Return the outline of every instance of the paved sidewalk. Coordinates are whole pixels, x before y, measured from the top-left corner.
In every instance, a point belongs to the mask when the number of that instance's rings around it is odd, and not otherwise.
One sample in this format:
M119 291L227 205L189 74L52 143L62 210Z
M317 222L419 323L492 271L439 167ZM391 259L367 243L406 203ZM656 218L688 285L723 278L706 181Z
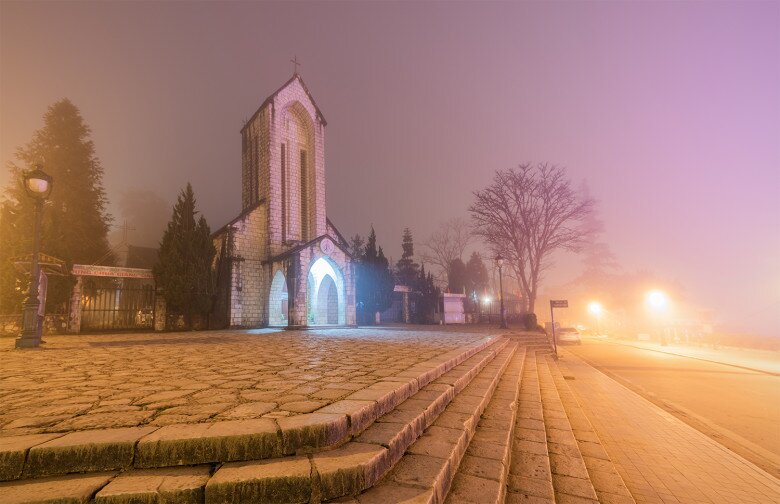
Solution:
M601 341L670 354L719 363L780 375L780 352L776 351L727 347L711 348L713 347L685 345L671 343L665 346L658 343L614 338L604 339L590 338L595 341Z
M757 467L595 369L568 351L562 351L559 365L571 388L580 397L580 402L630 491L638 503L705 503L712 504L735 503L780 503L780 481Z
M452 329L394 328L302 331L259 330L251 331L215 331L182 333L49 336L43 350L14 350L11 337L0 340L0 436L146 425L162 425L265 417L280 417L309 413L418 364L460 348L473 347L488 334Z

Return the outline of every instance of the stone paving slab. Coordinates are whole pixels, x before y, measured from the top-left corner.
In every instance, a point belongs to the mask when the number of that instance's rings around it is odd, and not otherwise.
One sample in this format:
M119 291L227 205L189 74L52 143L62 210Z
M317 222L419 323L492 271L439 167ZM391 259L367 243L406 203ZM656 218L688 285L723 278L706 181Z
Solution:
M119 475L95 495L95 504L136 504L140 503L189 504L200 504L205 500L204 488L210 476L211 466L197 466L157 469L145 469L128 471Z
M69 475L65 477L42 478L34 480L16 481L0 483L0 501L5 504L46 503L69 504L77 504L88 503L96 492L108 483L116 473L110 472L106 473Z
M710 504L731 503L780 503L780 481L764 471L592 367L568 351L564 351L558 365L565 374L574 378L568 381L620 475L637 503L706 503Z
M69 433L33 447L29 451L23 474L24 478L30 478L70 473L115 470L130 467L133 461L135 446L139 439L154 431L156 427L147 427L110 428L97 431L80 431Z
M32 434L28 435L5 437L0 437L0 481L16 479L20 478L22 474L27 454L30 448L44 443L58 437L62 436L62 434Z

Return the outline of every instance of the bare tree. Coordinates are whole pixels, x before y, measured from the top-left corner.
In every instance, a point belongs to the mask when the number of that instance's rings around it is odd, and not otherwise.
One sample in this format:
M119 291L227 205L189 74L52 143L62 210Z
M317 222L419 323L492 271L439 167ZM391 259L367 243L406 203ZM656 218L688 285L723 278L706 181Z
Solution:
M535 166L528 164L521 165L517 168L497 171L490 186L474 193L476 201L469 209L475 234L484 238L495 254L501 254L519 282L519 286L525 298L527 311L533 312L539 285L545 269L551 265L550 258L552 253L557 250L579 251L589 232L582 225L593 210L594 201L588 197L581 197L571 186L564 169L553 165L543 163Z
M435 232L423 244L424 249L422 255L423 262L435 267L437 276L440 282L446 283L453 261L462 258L466 248L473 238L467 219L460 217L443 222Z

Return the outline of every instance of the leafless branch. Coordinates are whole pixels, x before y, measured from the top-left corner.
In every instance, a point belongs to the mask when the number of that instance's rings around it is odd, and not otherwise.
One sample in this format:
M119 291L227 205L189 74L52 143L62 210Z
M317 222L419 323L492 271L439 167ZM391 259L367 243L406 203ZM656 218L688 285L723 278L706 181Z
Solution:
M442 223L439 227L423 244L422 258L426 264L434 266L435 274L441 279L446 279L453 260L462 259L467 246L474 238L469 227L468 221L463 218L455 218Z
M557 249L578 252L586 239L588 231L582 224L593 209L594 201L587 197L580 197L572 187L563 168L543 163L537 165L523 164L514 169L497 171L490 186L474 193L476 200L469 210L471 215L474 234L483 238L494 253L502 255L516 277L527 302L527 309L533 312L539 282L545 269L550 266L550 255Z

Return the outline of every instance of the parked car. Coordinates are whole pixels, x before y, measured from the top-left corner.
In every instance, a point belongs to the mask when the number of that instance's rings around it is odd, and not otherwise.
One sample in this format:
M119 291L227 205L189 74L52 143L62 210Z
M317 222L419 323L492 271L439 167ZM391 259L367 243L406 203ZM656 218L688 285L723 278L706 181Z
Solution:
M556 331L557 342L560 344L581 344L581 339L579 331L573 327L568 327L566 328L561 328Z

